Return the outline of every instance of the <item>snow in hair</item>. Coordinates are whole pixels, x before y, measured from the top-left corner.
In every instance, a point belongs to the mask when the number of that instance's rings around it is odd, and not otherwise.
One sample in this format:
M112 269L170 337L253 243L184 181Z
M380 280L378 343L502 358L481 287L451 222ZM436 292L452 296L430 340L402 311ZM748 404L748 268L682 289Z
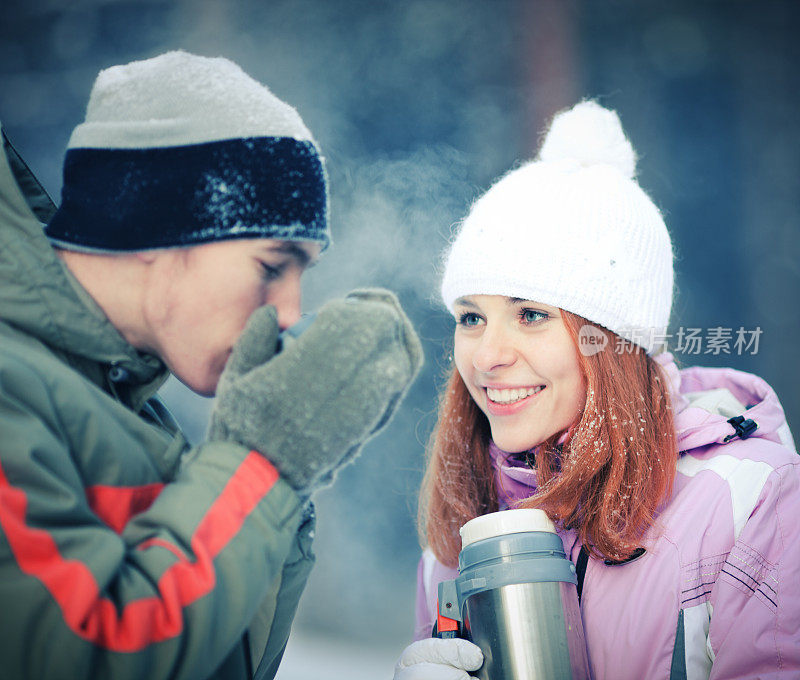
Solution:
M584 101L570 109L559 114L555 117L545 138L539 154L539 161L552 162L563 160L573 160L584 166L604 164L617 168L625 177L632 179L635 175L636 157L633 147L625 135L619 118L616 112L604 108L593 101Z

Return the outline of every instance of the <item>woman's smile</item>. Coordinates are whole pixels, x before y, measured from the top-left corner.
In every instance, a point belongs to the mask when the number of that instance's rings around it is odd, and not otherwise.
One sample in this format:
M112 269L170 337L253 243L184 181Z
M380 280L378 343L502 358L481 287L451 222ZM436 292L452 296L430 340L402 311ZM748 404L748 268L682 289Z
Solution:
M545 389L544 385L527 387L497 388L486 387L484 391L486 396L486 411L495 416L510 416L518 414L537 401L541 391Z

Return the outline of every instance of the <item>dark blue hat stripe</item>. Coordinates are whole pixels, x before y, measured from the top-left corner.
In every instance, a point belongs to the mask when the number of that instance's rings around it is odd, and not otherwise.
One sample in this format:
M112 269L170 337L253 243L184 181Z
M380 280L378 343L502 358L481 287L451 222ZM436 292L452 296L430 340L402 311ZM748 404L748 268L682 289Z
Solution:
M72 148L66 153L61 205L45 232L55 242L89 250L110 251L130 251L197 244L224 239L260 237L328 243L326 173L314 144L286 137L256 137L174 147L135 149Z

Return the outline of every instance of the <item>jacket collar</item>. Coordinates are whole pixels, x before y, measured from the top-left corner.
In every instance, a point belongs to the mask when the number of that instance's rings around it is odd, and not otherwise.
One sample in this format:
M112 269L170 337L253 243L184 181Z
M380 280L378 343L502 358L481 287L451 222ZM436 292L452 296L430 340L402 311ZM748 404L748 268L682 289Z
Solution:
M766 381L756 375L728 368L691 367L679 370L671 354L666 352L655 357L669 378L679 450L685 451L712 444L723 444L736 430L727 420L739 415L754 421L758 427L751 436L770 440L795 449L782 406L776 394Z
M538 486L536 472L524 462L523 457L517 454L510 454L500 449L494 442L490 440L489 451L495 473L495 485L498 492L498 498L500 509L505 509L517 501L528 497L535 492Z
M0 320L38 339L98 386L113 394L136 411L163 384L168 374L166 367L157 357L139 352L126 341L58 257L42 231L42 221L52 214L54 207L39 183L3 135L3 151L0 155L0 304Z

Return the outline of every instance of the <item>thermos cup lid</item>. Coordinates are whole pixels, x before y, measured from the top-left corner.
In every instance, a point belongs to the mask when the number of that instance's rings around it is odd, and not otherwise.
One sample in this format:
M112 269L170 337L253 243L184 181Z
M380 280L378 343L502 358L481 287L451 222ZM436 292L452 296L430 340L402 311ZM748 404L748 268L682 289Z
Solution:
M462 549L475 542L500 535L527 532L548 532L555 533L555 526L544 511L539 509L511 509L492 513L477 517L464 524L460 530L462 541Z

